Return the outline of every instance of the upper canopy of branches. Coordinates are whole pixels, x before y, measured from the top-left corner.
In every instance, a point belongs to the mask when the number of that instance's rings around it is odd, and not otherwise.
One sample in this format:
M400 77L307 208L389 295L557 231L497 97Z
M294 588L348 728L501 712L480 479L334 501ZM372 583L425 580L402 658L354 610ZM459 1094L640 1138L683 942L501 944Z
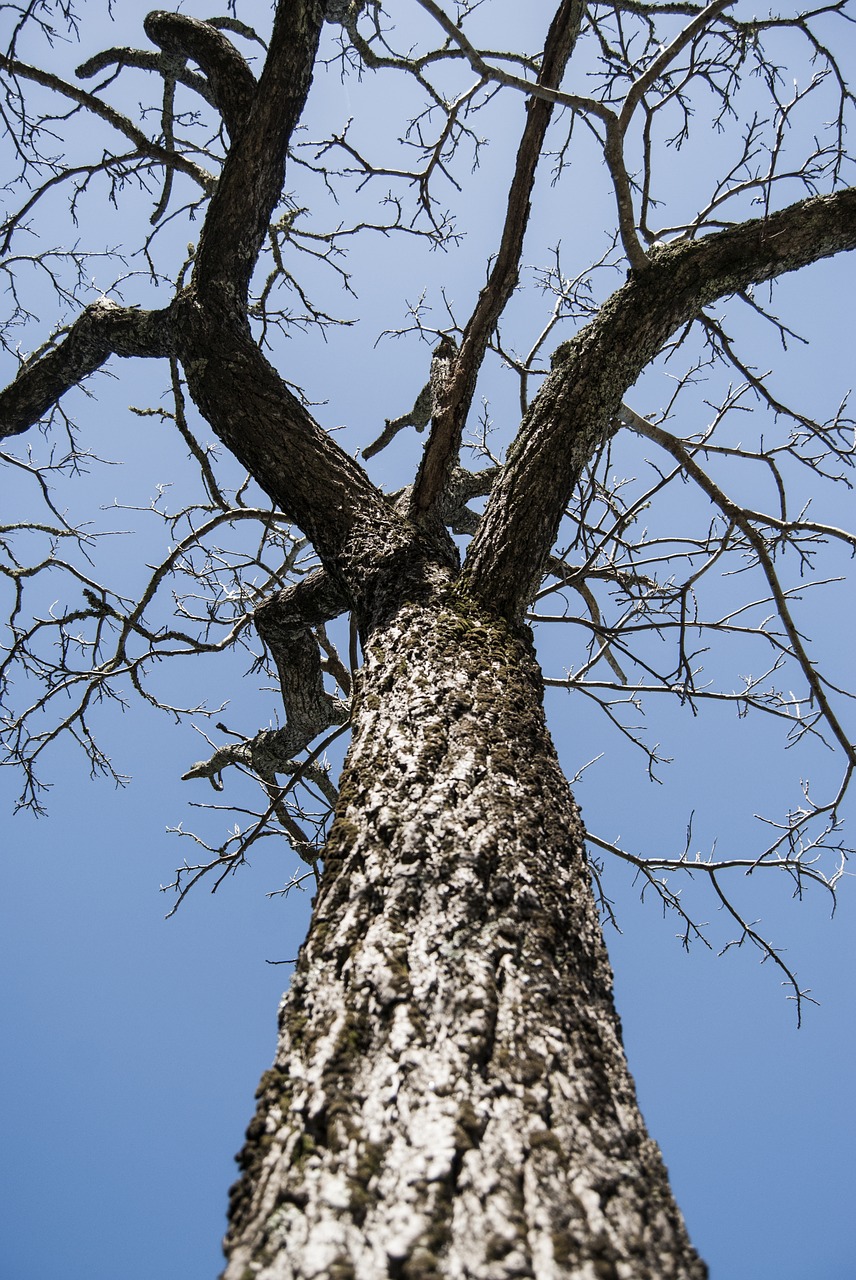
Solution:
M281 677L287 726L268 735L237 734L187 774L212 778L236 763L262 781L265 799L250 826L211 854L228 871L258 836L283 826L308 858L315 856L332 792L313 738L342 731L356 650L342 658L324 626L349 608L365 633L385 598L391 564L413 556L420 581L455 583L513 617L570 620L574 644L554 681L596 700L620 732L639 744L652 772L659 759L632 724L641 700L667 694L694 710L714 699L781 720L790 742L825 741L844 757L844 779L820 802L806 795L761 855L803 880L817 845L830 841L855 759L839 674L817 669L798 608L808 570L832 578L856 544L840 517L837 492L851 483L854 432L844 404L792 405L754 351L764 325L783 347L800 341L797 322L777 317L761 284L856 245L856 195L846 138L854 107L848 51L854 47L852 0L759 18L741 3L559 2L551 20L531 7L412 0L387 12L377 0L284 0L264 30L250 5L210 19L157 11L120 30L113 48L70 2L7 4L2 94L7 205L0 236L8 308L0 326L10 382L0 397L0 435L12 437L41 422L47 441L2 456L46 504L44 516L11 510L0 533L12 628L0 671L6 748L26 773L22 803L39 806L38 760L60 734L72 734L97 772L112 769L92 730L95 705L133 690L179 717L215 713L167 701L152 678L161 660L247 649L254 664ZM135 421L174 426L186 494L171 506L163 486L147 510L159 527L148 583L100 575L100 536L59 487L97 465L80 392L113 357L158 357L166 375ZM393 337L416 371L405 387L388 358ZM387 446L407 461L386 496L375 481L389 478ZM357 401L351 383L374 359L376 373ZM228 452L201 443L199 411ZM645 876L679 859L634 860ZM418 458L407 428L430 428ZM689 508L673 497L683 483L697 494ZM671 387L639 379L659 367ZM345 446L330 432L346 417Z

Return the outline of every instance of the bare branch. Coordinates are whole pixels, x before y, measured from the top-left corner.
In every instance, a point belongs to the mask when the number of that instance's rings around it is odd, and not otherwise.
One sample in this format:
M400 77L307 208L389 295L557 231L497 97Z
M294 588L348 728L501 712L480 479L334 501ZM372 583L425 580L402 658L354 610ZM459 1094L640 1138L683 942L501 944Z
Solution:
M482 361L497 324L517 282L524 237L528 223L531 197L537 167L552 114L552 103L534 99L527 105L527 116L514 167L500 245L488 279L470 319L464 329L459 350L446 378L442 397L436 398L432 428L413 489L411 504L415 514L426 512L436 503L458 458L460 442ZM583 10L578 0L563 0L555 14L546 39L538 84L550 87L559 86L579 33ZM437 17L432 0L424 5Z
M64 336L23 364L14 382L0 393L0 438L21 433L36 423L70 390L103 365L110 355L152 357L169 356L174 348L169 312L145 312L137 309L122 307L105 297L85 309Z
M800 202L780 212L704 238L658 250L648 270L634 275L602 308L599 316L554 355L554 370L532 404L467 557L464 573L469 590L486 594L508 613L520 612L531 599L569 497L585 467L614 428L621 403L629 388L671 335L718 298L856 246L856 188L837 193Z

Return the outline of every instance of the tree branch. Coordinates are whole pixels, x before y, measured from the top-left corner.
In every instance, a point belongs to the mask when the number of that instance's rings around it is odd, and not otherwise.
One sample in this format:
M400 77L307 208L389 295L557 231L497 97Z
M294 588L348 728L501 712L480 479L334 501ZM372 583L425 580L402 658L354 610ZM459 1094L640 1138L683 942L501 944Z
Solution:
M764 219L752 220L699 240L679 242L652 252L649 268L637 273L603 305L598 317L554 353L553 370L530 407L490 499L463 571L466 588L508 615L520 615L533 596L573 488L597 449L618 427L618 416L625 393L675 330L693 320L713 301L856 246L856 187L844 191L799 202Z
M59 76L11 58L0 55L0 68L65 96L97 117L102 119L130 139L141 154L187 174L205 191L213 190L215 179L211 174L193 161L179 153L169 151L155 143L127 117L96 96L65 81Z
M179 355L193 400L220 438L291 521L308 537L350 608L364 591L370 594L389 567L411 552L419 539L412 528L374 486L361 466L316 422L258 348L246 323L226 323L221 315L198 306L192 293L177 299L175 327ZM430 557L452 564L455 552L451 543L446 547L433 542Z
M111 47L94 55L76 68L76 75L82 79L89 79L111 67L115 67L115 75L125 67L165 74L163 54L129 47ZM173 66L170 70L175 80L196 93L212 106L216 105L211 88L205 77L189 70L185 67Z
M21 433L39 421L65 393L97 369L112 355L150 357L164 357L173 353L173 334L168 311L146 311L120 306L105 297L85 308L62 339L42 354L23 364L15 380L0 393L0 438Z
M487 282L481 292L471 317L464 330L459 351L452 364L442 398L435 406L432 427L412 493L411 509L417 516L436 504L458 459L460 442L484 356L498 321L518 281L520 259L529 218L532 188L555 103L534 96L527 101L526 120L517 153L499 248ZM584 7L579 0L561 0L547 35L538 86L558 87L579 33Z
M234 141L247 119L255 97L256 81L248 64L235 47L217 28L206 22L180 14L154 10L145 18L144 29L149 38L167 54L190 58L198 64L206 76L211 98L222 116L230 137Z
M323 6L316 0L279 0L269 51L247 123L229 150L216 193L212 199L196 258L194 282L201 299L219 296L228 303L245 307L249 283L273 213L282 192L287 150L296 125L302 113L311 82L316 52L323 22Z
M795 657L811 691L812 697L852 766L856 768L856 748L841 723L827 696L825 685L808 655L801 635L794 621L791 608L774 566L772 556L762 536L753 523L753 515L735 504L697 463L686 445L658 426L645 422L644 428L638 425L633 428L655 442L673 457L726 517L742 531L757 557L758 563L765 577ZM774 527L783 523L772 519L771 523Z

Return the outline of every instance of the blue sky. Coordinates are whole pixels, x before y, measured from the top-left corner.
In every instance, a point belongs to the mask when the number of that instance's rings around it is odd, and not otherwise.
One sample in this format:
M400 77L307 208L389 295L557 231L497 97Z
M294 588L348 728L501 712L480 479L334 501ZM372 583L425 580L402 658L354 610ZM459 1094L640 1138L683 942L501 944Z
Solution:
M89 782L79 756L64 746L54 754L48 818L6 817L0 865L0 1093L0 1174L6 1223L3 1274L18 1280L211 1279L219 1270L226 1195L258 1078L274 1054L276 1009L289 969L305 928L309 897L269 898L299 865L287 846L263 845L252 865L211 896L202 885L171 920L163 893L186 849L165 827L192 820L187 801L211 798L205 783L181 783L180 774L206 750L192 730L137 704L103 721L119 768L134 777L127 789ZM845 880L835 918L817 894L795 904L782 883L746 884L737 891L819 1000L799 1030L776 973L747 951L683 951L655 902L642 904L628 872L619 866L608 878L623 932L607 931L629 1058L651 1133L661 1144L694 1241L718 1280L851 1280L856 1273L853 1203L856 917L852 884ZM690 811L699 848L746 839L754 813L775 809L798 786L805 763L781 751L781 737L716 710L697 721L668 708L651 716L675 762L656 786L588 704L555 690L547 696L556 740L569 775L603 750L605 759L585 773L577 791L591 828L644 848L680 848ZM325 425L346 424L349 449L372 438L381 419L406 408L425 373L426 348L411 340L372 345L379 330L404 323L402 297L428 279L438 316L440 281L463 314L481 280L482 255L432 259L385 243L355 269L363 337L295 338L279 352L280 363L328 403L317 411ZM73 497L82 509L120 498L146 505L158 484L182 479L182 450L125 409L158 396L161 371L114 363L117 381L98 380L99 410L90 408L84 442L124 464L98 472ZM782 386L809 405L841 396L854 380L849 305L855 263L841 260L815 268L776 294L813 333L813 346L787 351ZM594 244L600 234L600 205L578 185L547 200L537 212L532 235L570 234ZM265 724L276 711L234 663L198 678L247 727ZM842 673L852 669L853 594L820 599L813 617L819 646ZM490 230L504 159L497 147L463 203L464 218ZM109 548L108 571L139 581L156 533ZM400 437L372 473L388 487L407 481L414 462L414 440ZM661 373L642 385L631 402L643 413L656 412L664 395ZM732 936L710 897L693 898L718 939ZM547 670L558 670L565 653L551 635L541 641ZM6 769L0 775L0 801L9 816L18 789ZM27 501L8 471L2 481L7 510ZM331 91L324 113L352 109L350 89ZM499 383L489 383L503 425ZM99 32L87 49L117 38Z
M5 1274L20 1280L115 1280L158 1276L198 1280L217 1275L227 1189L258 1077L274 1055L276 1007L287 970L266 964L295 954L307 905L263 896L285 880L297 861L286 849L270 853L213 897L202 891L168 922L158 884L171 878L177 847L164 833L164 818L182 813L186 802L175 779L186 758L170 730L140 733L130 761L136 778L128 792L70 777L58 784L48 820L20 816L6 825L0 929L3 1110L0 1167L6 1210ZM623 936L608 935L627 1047L647 1121L663 1150L694 1239L717 1277L760 1280L849 1280L853 1273L853 1201L854 917L853 896L845 890L834 921L814 904L763 910L821 1001L798 1033L776 979L747 955L684 954L658 912L626 904Z

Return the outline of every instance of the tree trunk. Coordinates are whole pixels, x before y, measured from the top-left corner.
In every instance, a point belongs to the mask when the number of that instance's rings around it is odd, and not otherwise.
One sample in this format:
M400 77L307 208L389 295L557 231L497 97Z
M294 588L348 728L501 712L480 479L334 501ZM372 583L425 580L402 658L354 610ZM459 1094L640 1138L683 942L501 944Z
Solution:
M526 634L449 592L442 601L406 605L371 635L355 701L354 730L312 924L281 1012L281 1041L274 1067L264 1075L232 1199L226 1280L320 1279L508 1280L512 1277L650 1280L707 1275L689 1241L657 1147L644 1128L623 1052L608 963L584 854L582 824L545 726L540 672Z

